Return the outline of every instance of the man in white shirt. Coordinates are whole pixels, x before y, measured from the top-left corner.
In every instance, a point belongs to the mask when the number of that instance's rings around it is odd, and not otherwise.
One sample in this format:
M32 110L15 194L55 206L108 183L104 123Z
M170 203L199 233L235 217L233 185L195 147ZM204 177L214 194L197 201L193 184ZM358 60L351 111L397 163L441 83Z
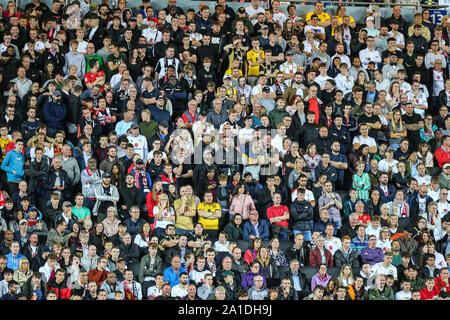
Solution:
M379 93L382 89L383 90L386 92L390 91L389 90L390 85L390 81L387 79L385 79L384 80L382 71L378 69L374 71L374 80L376 87L376 89Z
M354 79L348 72L348 65L345 63L341 63L340 67L340 72L335 78L336 84L336 88L342 91L344 96L348 93L351 92L354 85Z
M184 298L187 294L188 282L189 278L187 273L186 272L182 272L179 277L180 281L180 283L176 285L172 288L171 295L173 297Z
M325 248L329 250L334 257L335 252L342 247L342 244L340 239L336 237L333 236L334 232L334 228L332 224L328 224L327 226L326 224L325 230L326 236L324 240Z
M358 150L361 145L364 144L368 145L369 149L369 153L374 154L377 152L377 145L375 139L369 136L368 135L369 130L367 124L361 124L359 129L361 134L359 136L355 136L352 143L355 150Z
M368 65L370 62L374 62L375 64L376 65L382 61L379 51L375 50L374 45L374 38L370 36L369 35L366 39L367 48L359 52L359 56L364 69L367 69Z
M142 160L143 159L145 163L146 161L147 163L148 155L148 143L146 137L140 134L139 129L139 125L133 122L131 126L131 131L129 135L127 136L129 143L133 144L134 148L134 152L139 154Z
M287 14L281 11L280 10L280 0L274 0L272 3L273 16L273 20L282 27L284 26L284 24L287 19Z
M315 39L325 40L325 36L326 36L324 28L317 23L319 23L319 19L317 15L315 14L314 13L311 17L310 24L305 26L304 30L305 34L305 36L307 31L311 31L312 32Z
M378 164L378 168L380 172L392 173L394 174L398 172L397 166L398 162L394 157L394 152L393 148L389 147L388 147L385 152L385 158L381 160Z
M439 41L437 40L432 40L431 43L430 48L431 46L431 51L426 54L425 57L425 67L428 69L433 68L436 60L439 59L442 61L442 68L446 68L446 60L444 56L440 53L439 48Z
M251 5L245 8L245 10L247 14L253 25L255 25L257 21L258 12L259 13L265 13L265 9L261 7L260 6L260 0L251 0Z
M394 19L392 19L390 23L391 31L388 32L388 35L396 40L396 45L398 49L403 50L405 46L405 40L404 35L400 32L399 31L399 26L398 22Z
M286 61L280 65L280 70L283 74L286 80L287 80L287 84L290 85L292 80L294 77L297 70L298 65L293 61L294 57L294 55L293 51L289 51L285 53Z
M410 280L405 278L402 282L401 284L401 288L402 290L397 292L395 295L395 300L411 300L412 293L411 290L411 282Z
M336 46L335 51L336 49L336 54L331 57L331 61L333 61L335 57L339 57L341 60L341 64L344 63L348 64L347 65L347 66L351 66L351 62L349 56L345 55L344 52L345 49L344 44L340 43L339 42Z
M397 278L397 268L394 266L392 264L393 255L391 251L388 251L384 253L383 262L376 263L372 268L373 273L377 276L380 275L392 275L396 280Z

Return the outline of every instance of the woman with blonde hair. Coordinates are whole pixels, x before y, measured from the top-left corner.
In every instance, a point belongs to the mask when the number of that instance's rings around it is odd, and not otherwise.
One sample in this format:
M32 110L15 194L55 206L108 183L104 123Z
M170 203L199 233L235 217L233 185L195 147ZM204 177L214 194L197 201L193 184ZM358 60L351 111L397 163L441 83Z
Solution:
M391 244L392 240L390 238L391 236L389 228L385 226L381 228L380 233L378 238L376 247L377 247L381 248L384 252L389 251L391 248Z
M45 135L42 133L38 133L28 141L28 147L30 147L30 157L32 162L35 158L35 153L36 147L40 147L44 150L44 154L48 159L52 159L54 156L54 151L53 146L54 140L49 138Z
M393 111L391 120L388 122L389 128L390 146L396 151L399 147L401 140L407 136L406 125L404 121L402 119L402 115L401 110L397 109Z
M174 224L176 218L174 209L169 205L169 201L168 197L166 193L162 193L159 197L158 204L153 209L154 220L154 224L152 228L157 236L159 237L163 235L166 227L169 224Z
M399 218L397 215L393 214L390 214L388 220L388 230L389 228L391 238L398 233L402 232L401 231L399 227Z
M338 278L339 285L347 287L352 284L354 283L354 278L351 266L348 264L344 264L341 269L340 274Z
M30 264L27 258L22 258L19 262L19 267L14 272L13 276L13 280L17 281L18 282L20 287L22 287L25 283L32 275L32 271L30 268Z

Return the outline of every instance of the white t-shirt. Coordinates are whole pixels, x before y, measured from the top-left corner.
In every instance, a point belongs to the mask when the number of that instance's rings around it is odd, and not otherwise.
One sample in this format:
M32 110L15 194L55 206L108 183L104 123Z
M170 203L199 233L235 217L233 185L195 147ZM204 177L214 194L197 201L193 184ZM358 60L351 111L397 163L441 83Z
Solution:
M313 194L310 190L305 188L305 200L309 202L311 201L315 201L314 195ZM292 202L296 200L294 199L297 199L297 189L299 188L297 188L293 190L291 194Z
M326 250L327 248L331 253L333 256L335 252L342 247L341 240L339 239L340 238L334 237L330 240L328 240L325 236L324 242Z
M396 280L397 278L397 269L391 264L387 267L384 266L382 261L378 263L376 263L372 268L373 273L376 275L381 275L379 274L386 275L392 275Z
M395 300L411 300L412 293L410 292L412 291L410 291L406 293L402 291L404 290L397 292L395 295Z
M369 136L367 138L363 138L360 134L359 136L355 136L353 140L353 144L357 143L361 146L363 144L369 145L368 146L369 148L375 146L377 146L375 139Z

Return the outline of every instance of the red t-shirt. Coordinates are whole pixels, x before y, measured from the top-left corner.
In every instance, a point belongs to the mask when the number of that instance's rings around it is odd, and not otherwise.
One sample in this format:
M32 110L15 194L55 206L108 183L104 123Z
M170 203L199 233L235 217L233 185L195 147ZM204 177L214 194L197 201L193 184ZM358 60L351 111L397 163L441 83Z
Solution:
M421 300L433 299L434 297L439 295L440 292L438 288L436 287L435 286L431 292L425 287L426 288L424 288L420 290L420 294Z
M279 217L284 215L284 212L286 212L289 214L290 214L289 210L286 206L282 205L278 206L279 207L272 206L267 209L267 217L269 220L269 222L271 218ZM288 219L273 224L281 226L285 227L288 227L288 223L289 221Z
M311 111L315 113L315 119L314 123L317 124L318 124L319 119L320 115L319 112L319 108L317 98L313 99L309 99L309 111Z
M371 220L371 219L369 215L367 214L363 214L362 216L358 216L358 223L362 223L367 224L369 220L370 222Z
M98 79L104 76L104 72L101 70L100 69L97 73L89 72L85 74L85 83L88 84L88 83L92 83Z

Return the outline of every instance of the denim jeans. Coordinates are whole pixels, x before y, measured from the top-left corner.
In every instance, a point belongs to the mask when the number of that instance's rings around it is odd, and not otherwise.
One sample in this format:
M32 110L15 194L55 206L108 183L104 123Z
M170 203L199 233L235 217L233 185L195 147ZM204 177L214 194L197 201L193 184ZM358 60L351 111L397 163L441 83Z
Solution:
M293 230L294 236L294 237L299 233L303 234L304 238L304 242L305 241L309 242L312 241L312 235L311 230L303 230L305 231L297 230Z
M187 236L188 234L193 232L195 230L185 230L180 228L176 228L175 230L176 234L181 235L185 235Z

